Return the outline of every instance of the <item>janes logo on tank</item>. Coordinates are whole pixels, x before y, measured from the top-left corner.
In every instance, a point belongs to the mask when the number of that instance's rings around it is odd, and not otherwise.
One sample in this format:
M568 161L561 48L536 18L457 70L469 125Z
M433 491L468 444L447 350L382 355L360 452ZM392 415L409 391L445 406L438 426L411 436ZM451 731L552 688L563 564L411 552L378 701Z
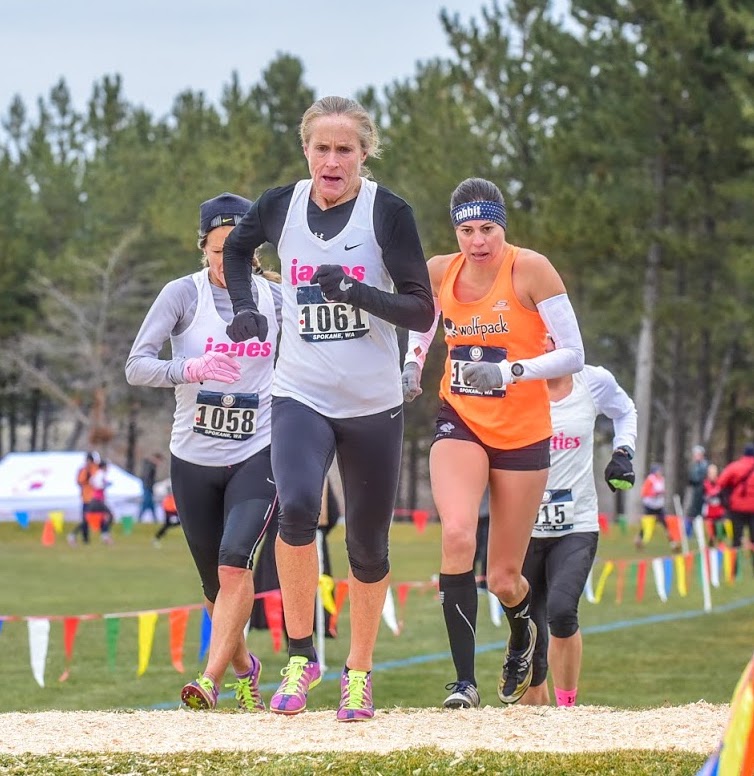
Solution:
M561 432L551 437L551 451L557 451L578 449L582 445L580 437L576 436L568 436L563 432Z
M254 341L233 343L235 342L215 342L213 336L207 337L205 345L205 353L210 351L228 353L234 353L239 356L254 357L266 357L270 355L272 346L271 342L262 342Z
M304 283L307 285L320 265L299 264L299 260L295 258L291 260L290 274L290 281L293 286ZM361 282L364 281L366 269L363 265L349 266L341 263L341 265L345 273L356 280Z

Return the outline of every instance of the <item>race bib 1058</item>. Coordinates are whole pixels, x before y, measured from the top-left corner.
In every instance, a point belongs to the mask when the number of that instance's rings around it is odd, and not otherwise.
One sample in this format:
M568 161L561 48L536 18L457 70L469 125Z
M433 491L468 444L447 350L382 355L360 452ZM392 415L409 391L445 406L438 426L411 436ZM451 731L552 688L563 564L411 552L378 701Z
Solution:
M228 393L200 390L197 395L193 432L203 435L241 441L249 438L256 432L257 415L259 400L258 393Z
M338 302L329 302L323 297L321 289L318 285L300 287L296 288L299 317L298 326L300 335L305 341L314 342L353 339L365 336L369 331L369 318L366 312L349 304Z

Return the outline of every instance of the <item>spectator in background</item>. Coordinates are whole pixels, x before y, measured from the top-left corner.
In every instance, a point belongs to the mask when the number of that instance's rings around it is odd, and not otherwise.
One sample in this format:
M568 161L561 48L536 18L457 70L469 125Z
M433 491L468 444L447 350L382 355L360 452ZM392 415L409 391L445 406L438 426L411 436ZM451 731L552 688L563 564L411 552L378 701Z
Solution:
M154 494L154 488L157 477L157 468L164 459L162 453L156 452L144 459L142 463L142 470L141 477L143 490L142 497L142 501L138 521L141 523L146 512L151 512L153 522L157 522L158 517L155 509Z
M692 459L689 467L688 476L688 481L691 493L687 513L687 517L692 519L702 514L705 496L704 483L708 471L709 463L706 458L704 446L698 445L694 445L692 449Z
M720 475L718 482L721 492L728 490L728 509L733 529L733 535L732 546L739 549L742 545L744 528L748 528L749 544L754 540L754 444L748 443L745 447L742 456L725 467ZM754 551L752 551L752 560L754 560Z
M107 544L112 544L112 536L110 532L114 520L114 516L107 504L105 495L107 487L110 483L107 478L107 471L108 465L106 460L101 460L98 467L91 476L90 483L92 490L92 496L87 506L86 512L88 516L100 514L100 522L101 540Z
M161 540L170 528L180 525L180 521L175 500L171 486L169 486L168 491L161 503L163 511L163 524L157 532L153 540L153 545L158 548L161 546Z
M95 451L87 453L83 466L79 468L76 479L80 491L82 506L82 516L81 523L69 534L67 538L69 545L74 546L77 541L77 534L81 534L83 543L88 544L90 540L89 533L89 525L87 521L87 507L92 498L93 490L90 480L93 475L99 468L100 459L99 454Z
M652 516L664 529L673 552L679 551L680 547L679 543L671 538L665 517L665 480L662 465L654 462L650 467L650 471L643 483L641 491L641 499L644 516ZM642 549L648 540L644 533L644 526L640 524L639 532L635 541L637 549Z
M702 514L704 518L709 539L709 545L714 546L717 533L717 528L720 522L725 517L725 509L721 502L718 467L714 464L708 464L707 473L703 482L704 502L702 509Z

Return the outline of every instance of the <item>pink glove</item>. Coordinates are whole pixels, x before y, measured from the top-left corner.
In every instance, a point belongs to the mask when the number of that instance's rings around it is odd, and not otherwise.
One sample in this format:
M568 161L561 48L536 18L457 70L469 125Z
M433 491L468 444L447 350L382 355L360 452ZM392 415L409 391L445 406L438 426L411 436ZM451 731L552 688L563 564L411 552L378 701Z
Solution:
M184 377L189 383L211 380L230 384L236 382L240 377L240 368L235 358L227 353L217 352L208 352L199 357L187 359L184 368Z

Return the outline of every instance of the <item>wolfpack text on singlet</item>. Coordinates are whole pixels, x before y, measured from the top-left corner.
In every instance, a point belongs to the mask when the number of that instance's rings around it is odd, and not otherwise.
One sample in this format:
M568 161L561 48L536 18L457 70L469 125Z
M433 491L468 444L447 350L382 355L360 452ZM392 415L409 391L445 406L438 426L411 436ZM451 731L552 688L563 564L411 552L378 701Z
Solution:
M462 367L455 355L468 349L470 360L501 361L500 350L505 351L504 358L511 362L543 354L546 330L538 312L525 309L517 299L512 281L512 270L519 248L509 245L497 275L485 297L471 302L459 302L454 293L455 281L465 262L464 254L459 254L449 262L438 293L449 354L440 388L440 397L453 407L482 442L497 449L513 449L535 443L551 436L549 397L545 380L520 382L483 395L463 385Z

